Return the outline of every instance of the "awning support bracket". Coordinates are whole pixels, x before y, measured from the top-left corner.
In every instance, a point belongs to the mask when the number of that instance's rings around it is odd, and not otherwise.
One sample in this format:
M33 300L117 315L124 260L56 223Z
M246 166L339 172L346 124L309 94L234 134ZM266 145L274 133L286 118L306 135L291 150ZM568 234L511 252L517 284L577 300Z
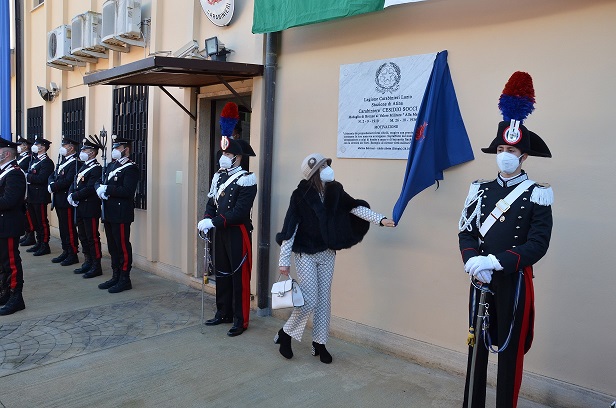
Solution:
M250 112L252 113L252 110L250 106L250 103L248 102L241 96L238 93L221 75L217 75L217 77L222 84L240 100L240 104Z
M195 121L197 121L197 119L196 115L192 113L184 106L170 93L164 87L159 85L159 88L171 99L186 113Z

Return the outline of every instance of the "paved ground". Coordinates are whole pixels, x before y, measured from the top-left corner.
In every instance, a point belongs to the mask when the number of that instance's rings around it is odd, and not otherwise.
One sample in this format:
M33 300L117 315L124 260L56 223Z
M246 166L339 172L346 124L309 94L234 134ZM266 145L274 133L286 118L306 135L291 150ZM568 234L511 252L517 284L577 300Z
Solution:
M138 270L132 270L133 290L112 295L95 287L109 277L109 261L104 259L105 273L102 277L86 280L72 273L74 266L64 267L51 263L50 259L59 253L58 243L55 239L52 243L52 255L38 257L22 252L26 280L24 294L27 309L10 316L0 317L0 407L290 407L460 407L464 379L438 370L425 368L366 347L333 339L327 345L335 360L327 366L310 354L310 342L293 343L294 357L289 361L280 356L271 339L283 322L270 317L252 317L250 328L241 336L232 339L226 336L229 325L206 327L201 324L201 292ZM538 408L546 406L523 400L518 408ZM212 317L213 299L206 295L207 318ZM494 406L494 390L488 390L490 401L487 406Z

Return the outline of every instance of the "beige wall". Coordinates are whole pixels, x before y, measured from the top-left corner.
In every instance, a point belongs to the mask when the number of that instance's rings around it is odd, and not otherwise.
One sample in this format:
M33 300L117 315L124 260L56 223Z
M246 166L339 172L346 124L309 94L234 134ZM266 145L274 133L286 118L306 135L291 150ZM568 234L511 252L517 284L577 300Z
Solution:
M467 308L468 278L464 272L457 245L457 223L471 180L496 176L495 157L480 152L493 138L500 119L497 101L508 77L518 69L533 75L537 98L536 110L525 123L545 139L553 152L554 159L531 158L524 166L534 180L551 183L555 191L554 228L549 254L536 265L536 340L524 367L529 371L607 393L616 389L613 372L616 353L612 341L616 327L613 298L616 282L610 250L616 225L610 209L616 197L609 186L615 140L611 135L616 59L612 42L616 35L616 3L603 1L535 2L450 1L442 0L390 8L378 13L283 31L277 87L273 230L280 230L289 195L299 180L299 165L304 156L314 150L334 158L335 173L350 194L366 199L376 210L390 215L401 188L406 161L336 159L336 145L339 66L344 64L448 50L451 73L476 160L447 171L439 189L430 188L411 200L397 230L373 228L361 245L338 254L332 297L335 316L464 353L468 325Z
M351 322L403 336L461 356L453 362L463 371L467 324L467 281L457 248L457 221L471 180L496 176L494 158L479 151L493 139L500 118L496 103L507 78L516 70L528 71L534 77L537 100L536 110L525 123L547 141L554 155L553 159L530 158L524 166L534 180L552 183L555 193L555 224L550 252L536 267L537 322L535 343L526 360L527 371L605 393L616 390L612 368L616 355L610 340L616 328L612 294L616 283L609 251L616 224L610 212L615 197L608 186L615 140L609 136L612 98L616 91L616 82L612 77L616 62L612 44L615 34L616 3L612 1L578 0L517 1L515 9L511 2L434 0L396 7L377 13L283 31L277 76L270 278L276 277L278 250L273 238L281 226L290 193L300 180L299 165L304 156L315 150L334 158L335 174L351 195L368 200L374 209L389 215L399 194L406 163L402 160L336 159L336 145L339 66L344 64L448 50L450 67L462 113L477 159L447 171L439 189L430 188L411 200L397 230L373 227L361 244L338 254L332 299L335 322ZM61 126L61 101L86 95L87 109L86 133L98 133L102 126L111 129L111 86L85 87L82 80L85 73L138 60L155 51L175 51L194 38L202 47L205 38L217 35L233 52L227 59L236 62L263 63L263 36L251 34L252 1L236 1L235 19L229 27L216 27L207 20L197 1L143 1L144 17L152 17L151 42L147 48L133 47L128 55L110 51L110 58L67 73L46 67L46 33L61 24L69 24L72 17L89 9L101 12L103 1L75 2L54 0L33 11L25 5L25 107L45 105L45 136L52 140L51 156L58 152ZM196 171L199 154L195 122L155 86L150 88L148 151L148 211L137 211L132 237L136 266L189 283L198 261L195 225L203 211L197 204ZM220 86L198 90L167 88L178 100L195 113L198 98L216 98L229 93ZM259 158L262 106L262 78L253 80L251 142ZM35 88L53 81L58 83L62 90L55 102L42 102ZM256 221L259 209L257 198L252 218ZM252 243L256 253L257 224ZM204 127L210 118L199 118Z

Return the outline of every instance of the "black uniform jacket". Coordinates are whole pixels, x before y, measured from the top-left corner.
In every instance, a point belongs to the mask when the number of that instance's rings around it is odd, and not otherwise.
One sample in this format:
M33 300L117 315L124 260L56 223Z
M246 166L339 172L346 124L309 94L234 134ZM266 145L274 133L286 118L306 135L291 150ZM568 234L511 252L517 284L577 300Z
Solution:
M207 203L204 218L211 218L213 225L217 228L226 228L234 226L245 225L248 231L252 231L251 212L252 206L257 193L256 176L252 173L245 173L230 183L218 197L210 197ZM213 190L217 191L239 168L231 169L229 173L223 170L218 172L212 180L212 184L216 186Z
M53 194L53 203L56 208L68 208L70 205L67 200L68 192L74 181L77 170L77 167L81 167L81 163L77 160L76 155L67 158L63 157L59 165L56 173L56 171L49 177L48 182Z
M28 172L29 167L31 163L32 156L30 152L31 151L26 151L19 154L17 158L17 162L21 169L26 173Z
M32 204L46 204L51 202L51 195L48 191L48 180L50 176L54 171L54 162L45 154L41 157L32 157L32 161L27 175L28 187L28 202Z
M69 192L72 196L73 201L78 202L77 212L77 216L83 218L99 218L101 214L101 201L96 193L95 184L100 178L102 173L102 168L96 160L85 163L78 169L75 183L71 185ZM85 169L90 169L86 173Z
M360 242L368 231L370 223L350 213L353 208L360 206L370 208L367 202L352 197L345 192L341 183L334 181L325 184L324 200L322 201L318 193L307 180L302 180L292 194L281 232L277 234L276 239L279 244L291 238L297 225L297 231L292 248L293 252L313 254L328 249L338 250L348 248Z
M19 237L24 233L25 215L24 199L26 191L26 182L24 174L15 160L8 164L4 169L0 169L0 175L9 168L13 168L0 179L0 238Z
M546 253L549 245L553 223L551 207L553 199L551 187L546 187L536 184L525 190L522 194L489 230L481 241L475 218L469 225L470 230L466 228L459 232L459 244L464 264L469 258L479 255L485 256L492 254L499 260L505 274L516 272L525 267L531 266L541 259ZM519 183L527 179L527 175L523 172L520 176L506 182L499 178L491 181L475 181L471 187L471 191L483 191L478 201L474 204L465 209L466 216L471 215L478 204L481 209L479 213L481 224L488 217L498 201L505 198Z
M105 216L104 222L119 223L132 223L134 220L134 199L136 190L140 177L140 172L138 166L133 161L120 159L114 161L107 167L106 172L107 185L106 194L109 198L103 201Z

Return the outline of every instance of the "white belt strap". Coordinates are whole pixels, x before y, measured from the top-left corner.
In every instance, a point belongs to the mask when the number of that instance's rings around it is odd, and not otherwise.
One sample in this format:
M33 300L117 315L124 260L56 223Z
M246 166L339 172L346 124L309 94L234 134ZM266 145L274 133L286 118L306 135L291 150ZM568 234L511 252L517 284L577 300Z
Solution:
M511 205L520 197L522 193L536 182L527 179L521 183L503 199L501 199L497 202L495 207L484 221L479 230L482 237L485 237L488 231L503 214L508 211Z
M219 198L221 194L226 188L228 186L235 180L247 172L245 170L241 170L229 177L226 182L219 187L216 194L215 199L216 205L217 203Z

